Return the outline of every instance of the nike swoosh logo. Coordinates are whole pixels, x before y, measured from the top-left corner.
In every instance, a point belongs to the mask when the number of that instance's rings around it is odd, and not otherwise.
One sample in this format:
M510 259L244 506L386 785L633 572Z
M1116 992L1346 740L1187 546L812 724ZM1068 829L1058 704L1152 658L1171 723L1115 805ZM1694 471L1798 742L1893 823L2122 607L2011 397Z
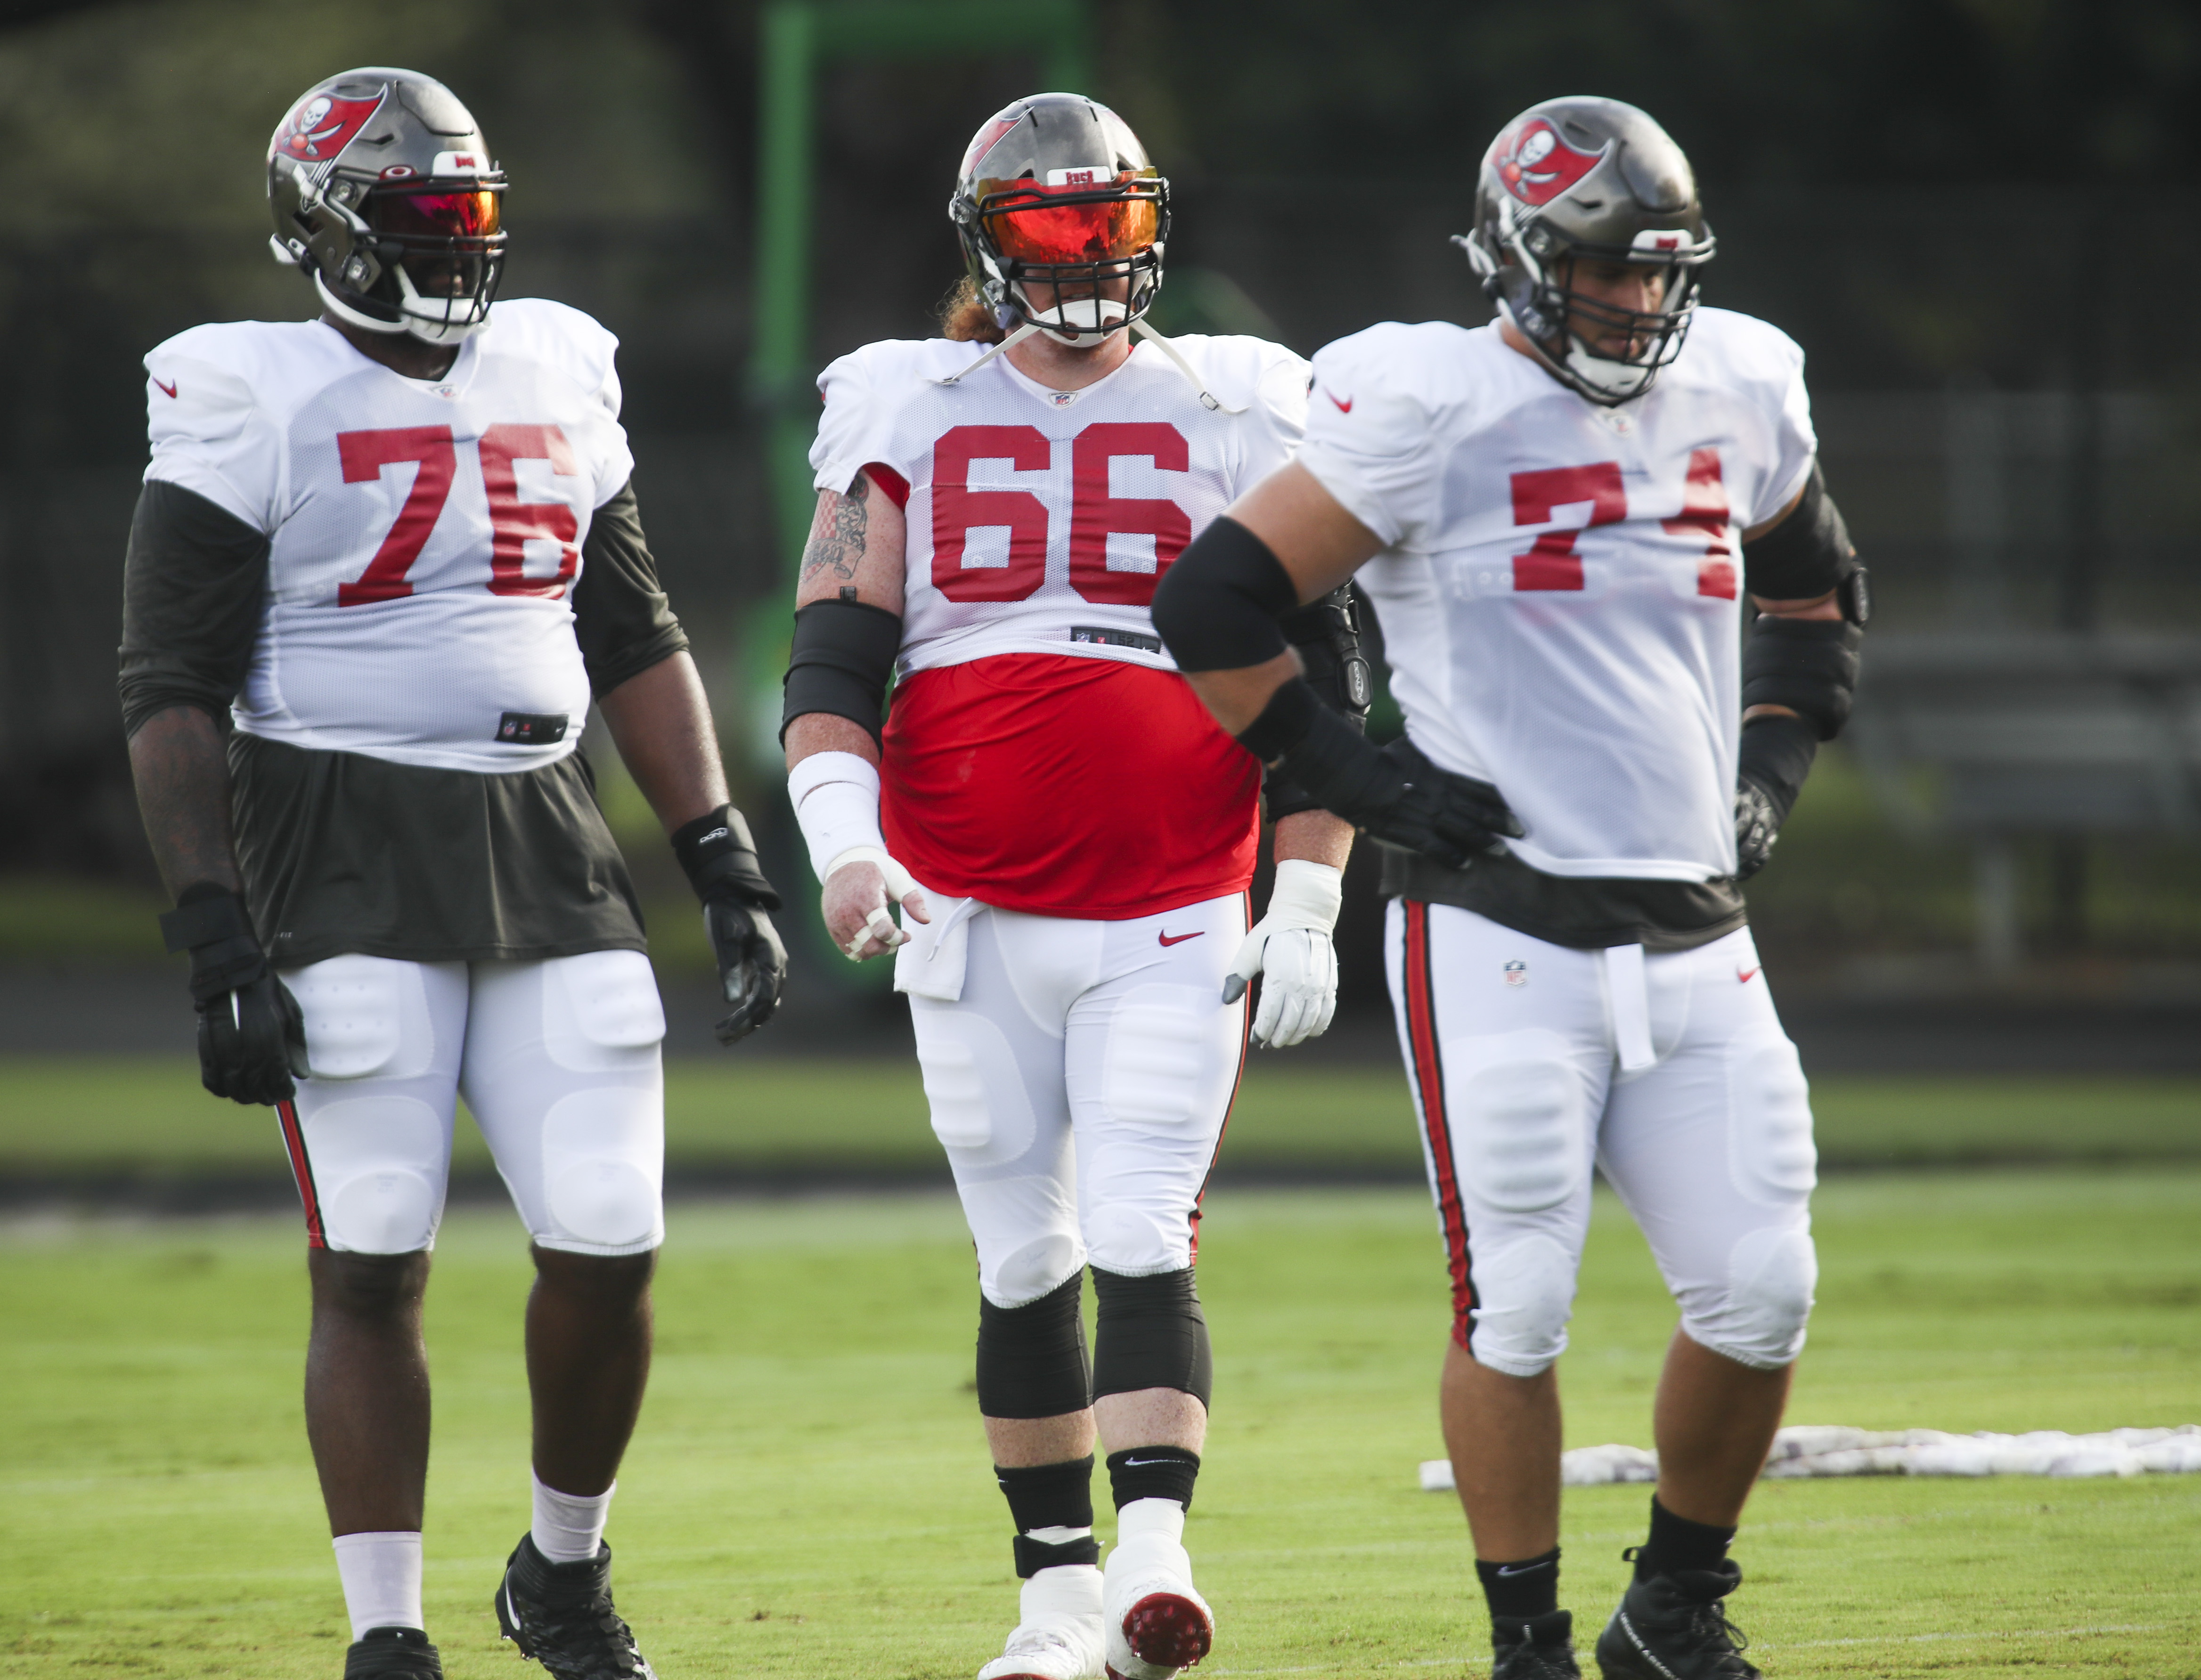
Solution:
M1761 971L1762 965L1747 969L1738 969L1738 982L1746 984Z
M1325 393L1336 408L1341 413L1349 413L1352 410L1355 399L1341 399L1330 393Z
M1132 1458L1126 1458L1124 1461L1125 1467L1146 1467L1153 1466L1174 1464L1182 1461L1176 1460L1142 1460Z
M1171 936L1162 931L1158 930L1159 941L1161 946L1167 947L1202 936L1206 930Z
M166 395L173 399L178 395L178 389L176 385L163 383L156 377L152 378L151 383Z
M1539 1562L1518 1566L1501 1566L1496 1572L1500 1578L1512 1578L1552 1566L1548 1562Z

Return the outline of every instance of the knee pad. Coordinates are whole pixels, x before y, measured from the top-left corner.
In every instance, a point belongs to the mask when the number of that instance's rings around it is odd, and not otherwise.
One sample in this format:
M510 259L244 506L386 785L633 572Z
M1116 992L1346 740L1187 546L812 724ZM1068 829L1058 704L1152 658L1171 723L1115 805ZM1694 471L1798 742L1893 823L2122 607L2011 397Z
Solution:
M982 1416L1003 1419L1045 1419L1083 1411L1091 1404L1092 1384L1081 1311L1083 1276L1081 1271L1039 1299L1015 1308L1001 1308L981 1296L977 1352L977 1385Z
M1212 1350L1193 1268L1138 1277L1120 1275L1096 1266L1092 1268L1098 1306L1094 1388L1095 1397L1164 1387L1190 1394L1206 1405L1212 1392Z
M1753 1369L1776 1369L1794 1361L1803 1348L1817 1277L1815 1247L1807 1226L1753 1230L1738 1241L1729 1256L1726 1295L1708 1314L1685 1314L1683 1329L1701 1345Z
M283 973L283 980L299 1004L304 1025L311 1078L319 1080L416 1078L427 1073L435 1059L436 1033L420 969L416 963L354 953L343 955Z
M647 1084L621 1084L571 1092L551 1105L542 1124L540 1206L523 1208L535 1240L545 1248L606 1256L647 1251L662 1243L663 1135L661 1086L654 1079Z
M419 1097L379 1092L302 1105L298 1127L308 1170L305 1190L319 1218L324 1246L337 1251L378 1255L404 1254L431 1248L440 1220L448 1174L448 1133L445 1119Z
M1462 1340L1477 1362L1510 1376L1526 1378L1541 1374L1564 1352L1576 1284L1575 1260L1557 1240L1539 1232L1517 1237L1488 1256L1470 1245L1470 1275L1475 1301Z

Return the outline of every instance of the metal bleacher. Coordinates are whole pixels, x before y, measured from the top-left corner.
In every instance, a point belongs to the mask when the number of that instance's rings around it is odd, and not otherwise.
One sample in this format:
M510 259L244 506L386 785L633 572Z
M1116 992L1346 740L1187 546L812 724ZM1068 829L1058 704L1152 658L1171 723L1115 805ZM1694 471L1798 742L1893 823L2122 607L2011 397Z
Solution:
M1882 807L1909 833L1959 834L1975 846L1980 958L1990 968L2010 968L2021 957L2016 843L2020 838L2188 834L2201 828L2201 637L2134 635L1880 635L1868 638L1864 675L1849 735Z

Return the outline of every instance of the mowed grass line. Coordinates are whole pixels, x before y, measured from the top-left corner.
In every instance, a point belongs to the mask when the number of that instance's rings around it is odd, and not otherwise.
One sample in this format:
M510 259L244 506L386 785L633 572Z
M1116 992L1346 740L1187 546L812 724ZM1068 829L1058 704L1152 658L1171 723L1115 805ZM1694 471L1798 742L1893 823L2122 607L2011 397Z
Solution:
M975 1311L968 1241L947 1198L911 1194L678 1208L661 1277L657 1375L613 1520L622 1601L664 1676L967 1677L997 1647L1014 1606L1007 1519L988 1473L969 1381ZM346 1635L296 1402L305 1295L293 1222L261 1219L139 1225L18 1221L0 1229L0 1310L9 1330L0 1390L15 1538L0 1618L0 1675L333 1677ZM1415 1463L1440 1451L1432 1399L1446 1302L1431 1213L1415 1191L1218 1195L1204 1225L1201 1277L1218 1344L1218 1411L1189 1537L1222 1630L1207 1674L1477 1672L1487 1648L1457 1506L1415 1488ZM2201 1168L1852 1177L1821 1192L1822 1302L1792 1414L1799 1421L2019 1430L2196 1420ZM1749 1580L1734 1607L1773 1676L2194 1676L2201 1671L2201 1477L2120 1482L1882 1480L1767 1484L1739 1548ZM428 1613L453 1678L528 1674L496 1639L487 1595L526 1516L525 1402L518 1342L528 1268L511 1220L483 1210L454 1216L439 1248L428 1321L438 1388L429 1537ZM1600 1197L1565 1377L1570 1443L1646 1439L1648 1396L1673 1316L1639 1240L1610 1197ZM1619 1549L1640 1537L1645 1490L1577 1490L1565 1507L1566 1598L1593 1631L1624 1580Z
M2201 1078L1821 1078L1812 1090L1822 1157L1831 1167L2022 1160L2201 1159ZM674 1060L667 1064L667 1162L677 1171L866 1170L945 1176L914 1061L741 1058ZM179 1059L0 1057L0 1176L259 1174L280 1180L289 1171L269 1110L242 1109L204 1094L193 1064ZM1354 1066L1294 1062L1288 1052L1252 1057L1221 1156L1224 1168L1418 1172L1421 1155L1404 1076L1394 1062ZM460 1121L454 1162L461 1173L487 1173L490 1158L471 1120Z

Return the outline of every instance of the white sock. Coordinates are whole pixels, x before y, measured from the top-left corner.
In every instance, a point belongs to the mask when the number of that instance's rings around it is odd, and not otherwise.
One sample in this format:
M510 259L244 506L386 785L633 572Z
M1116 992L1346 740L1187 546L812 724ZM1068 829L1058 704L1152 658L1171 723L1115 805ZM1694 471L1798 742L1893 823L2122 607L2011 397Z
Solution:
M335 1537L332 1542L355 1642L373 1627L424 1629L422 1606L423 1551L421 1533L415 1531L369 1531Z
M532 1537L537 1550L553 1564L594 1560L602 1539L616 1483L601 1495L591 1496L569 1495L550 1488L530 1472L532 1487Z
M1118 1543L1120 1548L1135 1539L1158 1533L1168 1542L1181 1544L1186 1515L1185 1507L1173 1499L1150 1497L1130 1501L1118 1509Z

